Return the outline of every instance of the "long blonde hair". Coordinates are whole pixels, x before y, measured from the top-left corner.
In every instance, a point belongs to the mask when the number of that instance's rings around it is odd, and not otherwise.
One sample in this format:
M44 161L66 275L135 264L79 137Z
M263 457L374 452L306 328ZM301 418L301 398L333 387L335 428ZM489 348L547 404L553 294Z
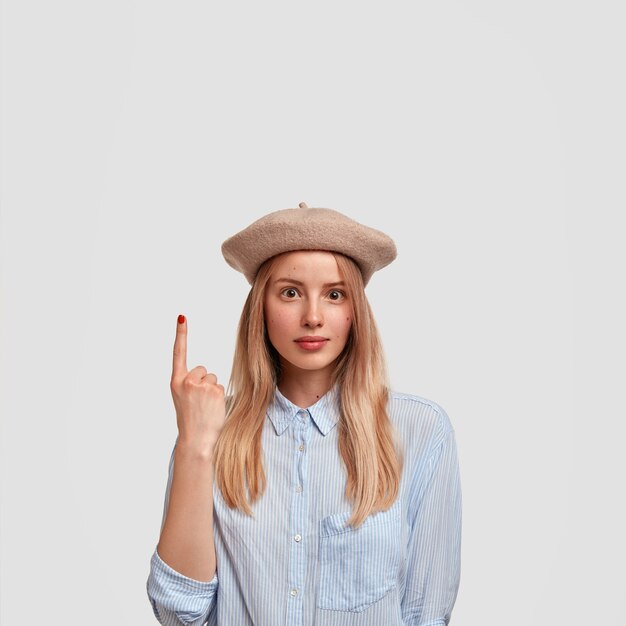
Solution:
M338 358L331 379L331 386L339 382L340 411L338 448L347 470L346 496L354 505L349 523L358 527L372 512L388 509L397 498L403 462L403 453L386 410L390 389L382 345L373 314L365 293L361 273L355 262L347 256L333 252L352 305L352 323L346 346ZM263 466L261 437L268 407L281 376L281 366L277 352L269 340L265 324L264 307L264 294L278 257L271 257L260 267L244 305L238 328L230 380L227 389L227 417L214 451L215 477L224 499L231 508L236 507L249 515L253 515L250 505L265 492L266 478Z

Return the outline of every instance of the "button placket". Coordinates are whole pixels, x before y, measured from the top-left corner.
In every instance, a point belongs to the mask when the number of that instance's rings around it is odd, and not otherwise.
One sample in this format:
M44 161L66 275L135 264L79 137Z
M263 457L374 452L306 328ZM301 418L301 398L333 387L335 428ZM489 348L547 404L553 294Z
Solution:
M305 491L308 459L308 455L303 454L306 448L310 434L312 421L307 410L301 409L298 413L293 423L292 433L295 440L295 445L293 449L293 467L294 487L292 493L292 502L290 520L290 539L291 543L290 556L289 577L290 601L288 605L287 624L299 624L302 617L303 604L302 591L306 583L307 561L307 552L305 542L306 521L308 517L308 499Z

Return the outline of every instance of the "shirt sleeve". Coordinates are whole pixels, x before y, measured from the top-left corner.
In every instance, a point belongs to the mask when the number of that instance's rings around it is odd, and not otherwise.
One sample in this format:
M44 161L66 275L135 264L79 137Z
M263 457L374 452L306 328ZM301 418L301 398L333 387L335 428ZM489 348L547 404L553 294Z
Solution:
M403 620L407 626L448 626L456 599L460 580L460 562L462 511L461 487L455 434L442 408L442 433L431 450L424 464L417 464L408 508L411 512L406 584L401 604Z
M211 581L198 581L186 576L172 568L161 559L155 546L150 562L150 571L146 585L147 594L157 621L164 626L201 626L205 624L214 608L217 600L218 579L217 572ZM173 475L174 460L176 443L171 455L165 496L161 530L165 522Z

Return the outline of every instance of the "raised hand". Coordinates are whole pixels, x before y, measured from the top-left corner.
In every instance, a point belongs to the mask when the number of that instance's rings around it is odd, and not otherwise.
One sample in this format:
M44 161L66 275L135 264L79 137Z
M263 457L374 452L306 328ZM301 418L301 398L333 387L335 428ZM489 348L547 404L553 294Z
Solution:
M187 369L187 322L184 316L179 315L173 352L173 366L170 386L176 411L179 434L178 443L193 447L200 451L211 452L225 421L225 391L223 385L217 383L216 375L208 372L204 366L198 366L189 371Z

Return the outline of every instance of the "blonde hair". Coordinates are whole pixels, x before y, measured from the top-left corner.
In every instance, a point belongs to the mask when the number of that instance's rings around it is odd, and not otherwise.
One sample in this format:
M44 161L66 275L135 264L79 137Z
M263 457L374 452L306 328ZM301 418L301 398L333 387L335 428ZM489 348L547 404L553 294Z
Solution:
M331 379L331 386L339 382L340 411L338 447L347 471L346 497L354 504L349 524L359 526L371 512L388 509L397 498L403 461L403 455L392 424L386 410L390 389L382 345L373 314L364 290L361 272L355 262L347 256L332 252L352 303L352 323L346 346L338 358ZM250 505L265 492L266 480L262 459L261 438L267 410L281 376L281 365L276 351L269 340L265 324L264 307L264 293L277 261L277 256L269 259L260 267L244 305L238 328L232 368L227 390L227 417L214 451L215 478L227 505L253 515Z

